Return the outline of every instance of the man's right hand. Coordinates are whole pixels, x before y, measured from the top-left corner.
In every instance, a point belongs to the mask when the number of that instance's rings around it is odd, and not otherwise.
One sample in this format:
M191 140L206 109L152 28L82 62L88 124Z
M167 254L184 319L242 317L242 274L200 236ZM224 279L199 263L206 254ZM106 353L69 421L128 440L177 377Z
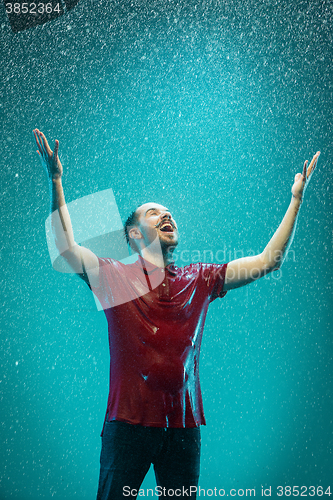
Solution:
M37 152L40 158L42 165L46 172L50 180L55 180L61 177L63 172L63 168L58 155L59 144L59 140L55 140L54 153L50 148L46 138L44 134L37 129L36 128L33 132L38 149Z

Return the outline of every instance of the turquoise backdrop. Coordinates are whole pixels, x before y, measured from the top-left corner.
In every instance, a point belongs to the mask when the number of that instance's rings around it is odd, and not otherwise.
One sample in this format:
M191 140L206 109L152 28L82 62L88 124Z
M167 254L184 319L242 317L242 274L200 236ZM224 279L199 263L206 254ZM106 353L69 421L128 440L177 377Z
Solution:
M99 470L100 436L108 392L108 351L106 322L103 312L98 312L89 290L77 277L52 270L45 237L45 221L49 212L48 185L36 152L31 129L38 127L52 143L59 138L67 202L111 187L123 221L136 205L152 200L166 205L172 211L181 233L177 264L184 265L195 260L218 262L262 251L288 208L294 175L302 169L304 160L321 150L318 166L305 195L291 252L281 271L244 288L233 291L210 306L204 336L200 370L207 426L202 429L202 460L200 486L206 489L256 489L256 496L261 496L261 487L272 488L272 498L277 498L277 486L321 486L333 495L332 450L333 444L332 213L332 4L329 0L146 0L81 0L77 7L59 19L17 34L12 33L2 4L1 11L1 216L2 311L1 338L0 500L94 500ZM141 488L155 487L152 470Z

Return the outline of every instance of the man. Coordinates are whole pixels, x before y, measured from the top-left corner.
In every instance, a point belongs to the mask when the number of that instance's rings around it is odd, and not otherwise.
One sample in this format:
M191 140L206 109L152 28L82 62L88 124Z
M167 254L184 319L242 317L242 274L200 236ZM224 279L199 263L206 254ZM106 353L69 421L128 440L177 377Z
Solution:
M137 208L126 221L125 234L128 242L139 255L135 263L125 265L112 259L100 259L91 251L76 244L61 185L62 166L58 156L59 142L55 142L53 154L44 135L37 128L34 133L39 155L47 173L51 189L51 213L61 221L53 224L54 237L60 252L76 273L88 283L102 305L108 322L111 360L110 367L110 389L106 416L102 434L101 467L97 499L102 500L117 500L128 496L135 497L149 468L153 463L160 494L182 498L195 497L199 474L200 446L200 425L205 424L199 380L199 355L204 323L209 303L225 295L228 290L245 285L280 267L290 244L304 190L317 164L319 151L308 166L305 161L302 174L296 174L292 190L292 199L282 222L262 253L255 256L238 259L223 265L207 264L194 264L181 268L175 267L171 255L178 242L178 227L168 208L156 203L146 203Z

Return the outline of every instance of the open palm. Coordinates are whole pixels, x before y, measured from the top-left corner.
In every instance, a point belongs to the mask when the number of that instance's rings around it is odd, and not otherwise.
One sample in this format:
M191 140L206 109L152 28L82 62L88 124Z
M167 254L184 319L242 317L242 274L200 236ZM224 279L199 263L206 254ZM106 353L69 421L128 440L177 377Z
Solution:
M307 160L305 161L303 169L303 173L298 173L296 174L294 183L292 187L292 193L295 198L301 199L303 195L317 164L318 158L321 152L317 152L314 156L309 166Z
M55 141L55 145L53 153L50 148L47 140L44 134L37 129L36 128L33 132L38 149L37 152L40 158L42 165L46 172L49 178L54 179L61 177L63 170L58 154L59 144L58 140Z

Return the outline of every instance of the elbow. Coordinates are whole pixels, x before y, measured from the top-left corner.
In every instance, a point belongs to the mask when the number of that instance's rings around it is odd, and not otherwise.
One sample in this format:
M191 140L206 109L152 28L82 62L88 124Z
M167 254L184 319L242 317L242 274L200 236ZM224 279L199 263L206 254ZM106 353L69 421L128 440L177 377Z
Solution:
M284 253L279 250L275 250L277 251L271 252L264 251L261 255L263 274L267 274L269 273L280 269L283 263L284 258L283 260L284 255L282 254Z
M54 235L53 240L54 240L54 244L56 248L60 255L62 255L66 252L74 253L76 250L78 246L78 244L73 240L68 237L67 233L64 232L63 234L59 235Z

